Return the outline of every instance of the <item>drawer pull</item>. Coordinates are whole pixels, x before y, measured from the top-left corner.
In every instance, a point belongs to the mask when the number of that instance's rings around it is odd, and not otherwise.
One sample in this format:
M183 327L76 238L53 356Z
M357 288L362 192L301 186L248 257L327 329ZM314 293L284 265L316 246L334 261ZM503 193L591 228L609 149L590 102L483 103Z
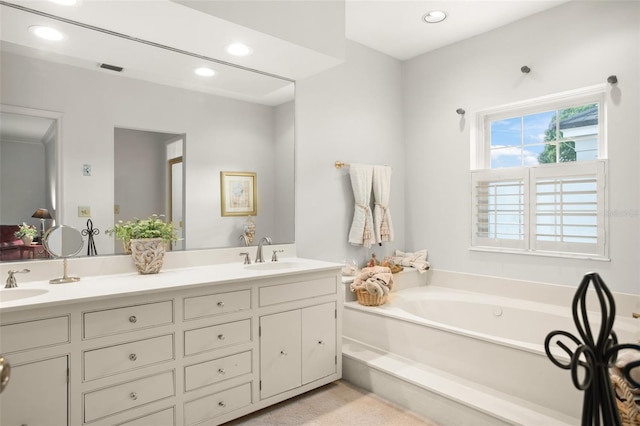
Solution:
M136 392L132 392L130 395L130 398L135 401L136 400L138 399L138 396Z
M324 346L325 344L325 342L321 340L317 342L319 343L317 344Z
M286 356L288 355L286 351L282 350L280 353L281 356Z
M221 400L218 404L219 406L224 408L225 406L226 408L226 403L222 401Z
M137 317L134 315L133 315L129 317L129 322L132 323L136 323L137 321Z
M129 359L132 361L136 361L137 359L137 355L134 353L133 353L129 355Z
M220 334L217 336L219 340L225 340L225 336L222 334Z
M219 374L221 375L225 375L226 373L227 372L223 369L221 367L218 371Z
M219 301L217 304L217 306L222 308L222 307L226 306L225 305L223 301Z

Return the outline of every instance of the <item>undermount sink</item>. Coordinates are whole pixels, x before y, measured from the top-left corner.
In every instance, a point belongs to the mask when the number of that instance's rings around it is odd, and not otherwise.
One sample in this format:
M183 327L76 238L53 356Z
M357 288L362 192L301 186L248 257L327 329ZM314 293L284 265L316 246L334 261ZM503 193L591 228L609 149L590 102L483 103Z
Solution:
M41 295L46 293L49 291L46 289L34 289L12 288L7 289L0 289L0 302L8 302Z
M272 270L289 269L293 268L298 264L290 262L272 262L268 263L256 263L246 266L246 269L255 270Z

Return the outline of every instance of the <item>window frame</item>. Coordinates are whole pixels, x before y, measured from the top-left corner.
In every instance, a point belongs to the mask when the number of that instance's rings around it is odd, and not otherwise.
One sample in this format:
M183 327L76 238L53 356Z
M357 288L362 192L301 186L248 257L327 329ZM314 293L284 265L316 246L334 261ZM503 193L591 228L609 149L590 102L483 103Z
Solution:
M470 251L486 251L609 261L607 236L608 230L608 219L606 214L608 201L607 178L607 124L606 84L599 85L513 103L479 111L474 115L471 123L475 130L471 135L470 172L471 217L470 224ZM491 169L491 150L490 129L492 121L523 116L553 110L559 110L591 103L598 103L598 154L596 160L575 161ZM597 221L597 241L592 252L575 251L576 245L565 243L549 243L536 240L536 176L560 177L576 175L589 168L595 170L597 182L597 217L602 219ZM524 181L524 238L520 240L482 238L478 236L477 181L483 179L490 181L517 179Z

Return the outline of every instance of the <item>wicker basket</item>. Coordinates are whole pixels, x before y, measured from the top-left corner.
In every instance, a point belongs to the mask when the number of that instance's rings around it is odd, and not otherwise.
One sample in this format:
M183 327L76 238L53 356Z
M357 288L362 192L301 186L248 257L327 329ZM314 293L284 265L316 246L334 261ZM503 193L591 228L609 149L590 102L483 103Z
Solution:
M388 297L388 293L381 296L371 294L365 289L359 289L355 291L359 303L366 306L378 306L382 305L387 302Z
M639 408L634 399L625 381L620 377L615 375L611 375L611 381L616 397L616 401L621 421L623 426L640 426L640 417Z

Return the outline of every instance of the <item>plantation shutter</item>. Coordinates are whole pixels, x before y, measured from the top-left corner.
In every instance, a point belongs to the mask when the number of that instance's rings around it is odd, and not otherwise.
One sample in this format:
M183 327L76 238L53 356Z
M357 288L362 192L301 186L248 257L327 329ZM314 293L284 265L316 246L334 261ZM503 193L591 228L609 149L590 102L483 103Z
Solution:
M531 185L530 192L532 224L529 231L532 250L550 252L578 253L605 256L605 240L604 229L605 207L604 193L605 179L605 162L600 161L566 165L560 164L549 166L531 168Z
M518 249L526 249L528 236L526 229L526 223L528 214L525 199L525 195L527 188L527 169L479 170L472 172L472 201L473 205L472 224L472 247L488 247Z

